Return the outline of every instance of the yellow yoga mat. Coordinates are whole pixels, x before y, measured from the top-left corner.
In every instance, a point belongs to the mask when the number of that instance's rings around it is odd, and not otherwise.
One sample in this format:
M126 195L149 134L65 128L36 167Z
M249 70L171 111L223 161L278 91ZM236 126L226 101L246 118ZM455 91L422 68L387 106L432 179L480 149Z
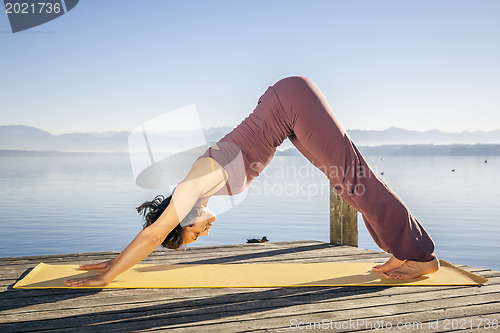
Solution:
M392 280L383 277L381 273L372 272L371 268L377 263L299 263L197 264L193 265L187 264L164 265L138 264L120 275L110 285L99 287L82 287L86 288L211 288L234 287L295 287L326 286L380 286L411 285L476 285L485 283L487 279L461 269L441 259L441 268L438 272L410 280ZM16 283L14 288L73 288L64 285L63 281L67 279L96 275L99 271L83 271L78 269L78 265L53 265L40 263L21 280Z

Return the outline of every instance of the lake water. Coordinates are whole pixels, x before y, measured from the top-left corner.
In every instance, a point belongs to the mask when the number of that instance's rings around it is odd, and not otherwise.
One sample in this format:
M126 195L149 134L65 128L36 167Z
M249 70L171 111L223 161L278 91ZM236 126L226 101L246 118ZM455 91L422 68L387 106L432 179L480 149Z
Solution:
M100 251L121 251L141 229L141 220L135 209L137 205L156 196L157 191L140 189L135 184L127 155L106 155L102 156L28 157L0 157L0 257L37 255ZM500 157L489 157L487 165L482 157L393 157L366 156L367 160L386 182L403 200L437 243L436 253L439 257L452 262L500 270L500 180L498 176L500 169ZM329 242L329 189L327 179L301 156L276 156L264 172L252 185L245 200L238 206L218 217L208 237L202 237L190 246L200 246L245 243L247 238L260 238L265 235L271 241L314 240ZM359 216L359 247L377 250Z

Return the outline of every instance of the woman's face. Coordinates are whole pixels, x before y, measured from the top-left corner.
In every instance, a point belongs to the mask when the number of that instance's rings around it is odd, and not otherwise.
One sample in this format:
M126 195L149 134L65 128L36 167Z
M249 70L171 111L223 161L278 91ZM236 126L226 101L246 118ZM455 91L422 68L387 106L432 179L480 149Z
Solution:
M209 230L212 224L216 219L215 214L209 209L205 206L201 206L201 215L194 219L194 224L184 227L182 232L183 244L184 245L194 242L198 237L202 236L206 236L209 234Z

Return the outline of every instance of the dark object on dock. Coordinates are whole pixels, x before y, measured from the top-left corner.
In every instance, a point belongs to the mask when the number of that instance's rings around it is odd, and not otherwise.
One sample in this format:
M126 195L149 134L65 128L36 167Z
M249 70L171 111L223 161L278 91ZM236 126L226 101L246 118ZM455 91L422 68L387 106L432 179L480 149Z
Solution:
M247 239L247 243L263 243L268 242L268 240L266 236L263 236L262 239Z

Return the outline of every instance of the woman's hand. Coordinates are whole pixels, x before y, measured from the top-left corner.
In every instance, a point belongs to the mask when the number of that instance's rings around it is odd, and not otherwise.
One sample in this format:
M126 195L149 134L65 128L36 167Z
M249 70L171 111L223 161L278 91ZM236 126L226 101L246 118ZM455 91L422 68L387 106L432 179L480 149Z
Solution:
M110 281L108 281L101 276L103 275L95 275L97 276L92 276L88 277L71 279L69 280L65 280L64 283L65 285L73 287L94 286L103 286L109 284Z
M80 265L79 268L81 270L93 270L97 269L102 271L103 272L107 270L113 263L116 259L116 258L111 260L99 263L93 264Z

